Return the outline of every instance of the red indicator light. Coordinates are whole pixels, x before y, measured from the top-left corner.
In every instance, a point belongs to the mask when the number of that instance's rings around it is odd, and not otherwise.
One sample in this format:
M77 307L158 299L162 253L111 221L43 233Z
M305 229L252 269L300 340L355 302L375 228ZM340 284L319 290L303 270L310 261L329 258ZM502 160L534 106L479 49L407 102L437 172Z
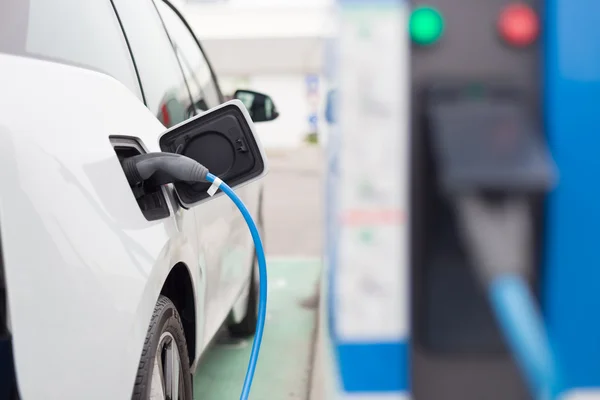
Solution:
M539 33L539 20L534 10L530 7L524 4L512 4L505 8L501 14L498 23L498 27L500 34L505 41L509 44L516 47L524 47L529 45L535 41Z
M161 113L163 125L167 126L165 127L169 127L171 126L170 115L166 104L163 104L161 108Z

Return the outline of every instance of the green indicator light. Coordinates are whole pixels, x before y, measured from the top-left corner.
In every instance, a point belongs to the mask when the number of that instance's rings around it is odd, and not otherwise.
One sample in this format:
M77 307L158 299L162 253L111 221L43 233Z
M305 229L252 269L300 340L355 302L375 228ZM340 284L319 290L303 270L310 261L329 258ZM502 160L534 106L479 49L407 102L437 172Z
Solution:
M485 93L485 89L482 85L473 83L467 86L466 91L467 95L471 98L479 98L483 97Z
M421 45L428 45L432 44L438 40L442 34L444 29L444 22L440 13L435 8L424 6L415 9L412 13L410 18L409 27L410 33L412 40Z

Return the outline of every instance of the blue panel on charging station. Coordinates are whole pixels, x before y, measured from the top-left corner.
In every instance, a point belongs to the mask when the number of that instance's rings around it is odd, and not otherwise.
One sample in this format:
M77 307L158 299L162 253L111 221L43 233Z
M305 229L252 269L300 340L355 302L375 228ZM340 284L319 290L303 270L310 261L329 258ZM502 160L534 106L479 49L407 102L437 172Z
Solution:
M559 362L564 378L564 389L600 387L600 6L599 0L546 0L545 104L546 132L560 174L558 186L550 196L547 205L545 281L542 290L549 333L556 347Z

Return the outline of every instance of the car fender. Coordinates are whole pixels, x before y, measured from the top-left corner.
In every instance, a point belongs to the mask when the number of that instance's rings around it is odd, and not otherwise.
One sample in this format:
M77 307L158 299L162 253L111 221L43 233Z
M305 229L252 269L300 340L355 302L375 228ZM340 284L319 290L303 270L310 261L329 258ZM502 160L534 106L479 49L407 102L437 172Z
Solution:
M173 265L181 261L190 267L195 294L202 297L201 272L198 268L194 217L174 204L171 217L151 223L144 218L132 194L109 139L109 135L125 135L140 138L149 151L158 151L158 136L165 129L136 96L120 83L107 75L75 67L19 57L0 55L0 165L0 234L16 373L21 397L25 399L124 399L130 397L148 324L163 283Z

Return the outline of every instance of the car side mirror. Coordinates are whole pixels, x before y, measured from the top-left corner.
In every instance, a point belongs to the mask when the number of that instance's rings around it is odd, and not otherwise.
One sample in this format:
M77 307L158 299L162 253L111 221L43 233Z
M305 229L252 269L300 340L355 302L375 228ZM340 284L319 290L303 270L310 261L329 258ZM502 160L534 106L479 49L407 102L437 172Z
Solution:
M240 100L245 105L248 110L253 122L262 122L271 121L277 118L279 114L271 97L267 95L258 92L247 90L237 90L234 94L233 98Z
M208 168L211 173L217 176L231 187L235 189L264 176L268 172L266 155L254 128L251 118L243 103L238 100L231 100L169 129L159 137L159 144L162 151L185 155L195 160ZM182 206L187 209L211 198L207 192L211 183L197 183L179 182L174 184L177 195Z

